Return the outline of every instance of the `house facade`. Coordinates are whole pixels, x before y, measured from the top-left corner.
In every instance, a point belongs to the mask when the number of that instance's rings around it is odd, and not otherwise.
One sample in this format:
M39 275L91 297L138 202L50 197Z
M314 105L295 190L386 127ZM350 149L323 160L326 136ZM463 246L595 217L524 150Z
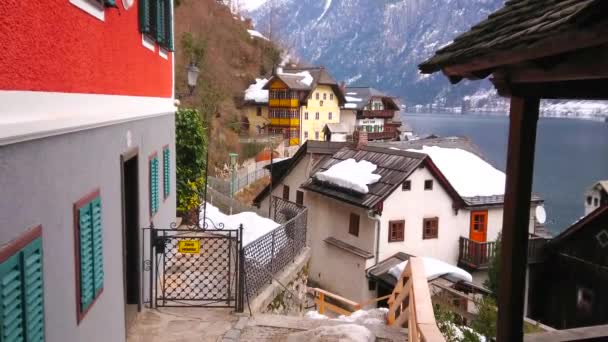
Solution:
M459 184L458 180L447 177L450 173L441 157L435 163L431 152L422 149L425 141L419 141L420 146L413 143L395 143L384 146L357 146L349 144L317 161L312 169L307 161L295 163L285 168L282 180L276 182L273 194L281 198L286 184L292 193L294 188L301 192L302 204L309 209L308 242L312 249L309 280L325 289L356 301L362 301L377 297L377 287L367 274L377 264L397 254L432 257L471 270L475 283L482 284L486 274L485 269L491 258L492 248L502 228L502 195L467 197L470 193L461 191L452 184ZM362 194L316 180L314 175L350 158L359 161L368 161L379 167L374 173L382 175L379 181L369 186L369 193ZM449 153L456 149L467 152L469 158L473 158L491 168L477 153L475 146L456 139L431 139L426 141L427 146L443 146L440 151ZM536 196L529 207L532 213L543 202ZM531 221L528 228L533 234L537 222ZM505 175L494 168L495 175Z
M55 0L43 4L38 2L2 3L0 8L15 25L0 32L5 51L0 58L0 67L6 77L0 77L0 186L4 190L0 206L0 294L5 305L0 313L2 341L28 340L65 341L125 341L127 328L145 301L148 285L141 274L146 253L140 227L169 225L175 219L175 147L172 1L155 0L121 1L71 0Z
M369 141L384 141L397 140L400 136L399 129L402 125L398 114L400 109L398 100L374 88L368 87L348 87L345 91L347 102L342 110L342 115L345 117L343 123L349 125L354 123L354 130L362 131L366 131Z
M244 93L244 95L241 107L244 125L246 129L246 133L251 136L267 134L270 123L268 113L269 109L268 104L268 90L261 89L267 84L268 80L264 78L256 79L255 83L252 83Z
M291 154L295 153L300 145L308 140L324 141L323 127L328 123L340 123L340 108L345 102L343 93L338 84L322 66L318 68L292 68L288 69L278 68L263 89L268 90L269 94L268 114L270 121L268 128L270 134L282 134L290 146Z
M601 206L605 206L608 205L608 180L602 180L604 181L599 181L589 188L585 193L585 203L584 205L585 209L584 213L587 215L594 211Z

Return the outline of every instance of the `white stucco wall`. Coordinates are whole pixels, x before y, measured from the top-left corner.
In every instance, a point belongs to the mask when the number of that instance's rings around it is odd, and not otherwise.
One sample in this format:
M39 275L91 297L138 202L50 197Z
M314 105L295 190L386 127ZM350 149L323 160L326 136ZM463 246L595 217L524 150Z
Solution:
M283 198L283 186L286 185L290 187L289 201L296 202L296 192L300 191L304 192L304 205L306 205L307 193L299 187L308 179L312 165L312 159L310 154L306 154L293 168L292 170L282 181L272 185L272 196ZM260 207L263 212L267 212L268 210L270 196L266 196L260 203Z
M159 180L160 209L153 219L156 227L168 227L169 223L175 220L175 126L173 113L158 117L49 137L0 147L0 188L2 192L0 203L0 246L6 245L23 234L30 227L42 225L44 286L45 341L86 342L125 341L125 316L123 274L123 243L121 193L121 171L120 156L132 147L139 148L139 223L141 227L150 226L148 194L148 157L153 151L158 151L161 170ZM81 322L77 324L76 310L74 224L73 204L97 188L100 190L102 202L104 277L104 290ZM171 196L163 200L162 147L167 144L171 147ZM142 294L145 300L149 299L146 290Z

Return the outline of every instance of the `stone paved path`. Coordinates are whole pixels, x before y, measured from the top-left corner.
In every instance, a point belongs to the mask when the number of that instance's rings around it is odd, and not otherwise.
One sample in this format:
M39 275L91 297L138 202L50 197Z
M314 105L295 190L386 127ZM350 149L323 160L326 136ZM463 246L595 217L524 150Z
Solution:
M230 309L177 308L160 308L153 310L144 310L138 317L134 325L129 331L127 342L213 342L220 341L227 332L229 332L238 321L239 317L232 315Z

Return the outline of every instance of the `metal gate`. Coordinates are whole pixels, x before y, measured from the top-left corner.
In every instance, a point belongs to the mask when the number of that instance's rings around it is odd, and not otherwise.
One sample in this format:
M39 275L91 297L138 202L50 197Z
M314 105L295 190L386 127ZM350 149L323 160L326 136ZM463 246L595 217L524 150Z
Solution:
M149 272L151 286L149 295L152 307L171 307L180 306L203 307L227 307L242 311L241 286L242 277L241 272L242 229L223 229L223 223L213 229L177 229L171 226L169 229L147 228L150 239L150 258L146 266Z

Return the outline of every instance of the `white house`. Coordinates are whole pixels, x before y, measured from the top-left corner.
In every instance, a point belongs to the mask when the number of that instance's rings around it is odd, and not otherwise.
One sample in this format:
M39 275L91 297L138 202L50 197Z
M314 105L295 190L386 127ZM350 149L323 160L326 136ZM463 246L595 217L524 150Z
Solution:
M493 245L502 227L502 211L505 175L478 156L470 146L461 143L461 148L447 148L436 145L456 146L458 140L428 140L429 145L415 150L416 145L400 145L344 147L318 165L305 180L295 165L284 179L292 177L291 184L304 181L300 188L305 191L303 204L309 208L308 242L313 249L309 279L326 289L357 301L376 298L376 289L368 280L368 271L377 264L399 253L410 255L432 257L454 265L466 266L473 271L483 269L489 263ZM369 183L367 191L358 186L352 186L352 179L359 177L358 166L363 160L376 169L371 174L379 176ZM336 180L319 173L333 169ZM541 203L540 198L533 198L531 210ZM533 219L528 228L533 234L535 225ZM350 163L345 170L340 170L341 164ZM481 284L483 277L476 276L476 282Z
M603 205L608 205L608 180L602 180L604 181L599 181L589 188L585 193L585 216L588 215L599 207Z

